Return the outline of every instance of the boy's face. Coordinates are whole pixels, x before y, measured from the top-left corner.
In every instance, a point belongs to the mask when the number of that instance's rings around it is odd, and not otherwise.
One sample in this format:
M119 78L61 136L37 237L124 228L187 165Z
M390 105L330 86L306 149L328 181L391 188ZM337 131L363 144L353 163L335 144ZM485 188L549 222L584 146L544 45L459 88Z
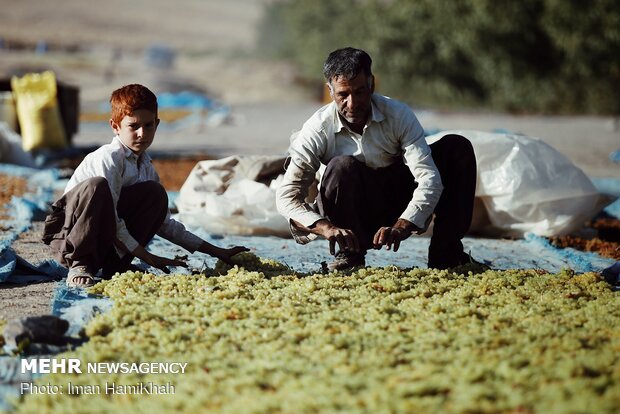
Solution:
M140 155L146 151L153 142L156 130L160 120L157 118L157 114L145 109L138 109L133 114L124 116L120 124L110 119L110 124L115 133L118 135L122 143L134 152L135 154Z

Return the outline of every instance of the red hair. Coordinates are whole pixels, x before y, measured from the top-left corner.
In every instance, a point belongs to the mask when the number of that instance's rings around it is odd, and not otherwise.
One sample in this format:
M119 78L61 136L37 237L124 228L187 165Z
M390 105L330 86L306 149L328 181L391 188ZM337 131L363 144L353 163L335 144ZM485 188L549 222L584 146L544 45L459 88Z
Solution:
M128 115L132 115L135 111L143 109L157 114L158 108L157 99L154 93L144 86L139 84L131 84L122 87L112 92L110 99L111 109L111 119L115 122L120 124L123 118Z

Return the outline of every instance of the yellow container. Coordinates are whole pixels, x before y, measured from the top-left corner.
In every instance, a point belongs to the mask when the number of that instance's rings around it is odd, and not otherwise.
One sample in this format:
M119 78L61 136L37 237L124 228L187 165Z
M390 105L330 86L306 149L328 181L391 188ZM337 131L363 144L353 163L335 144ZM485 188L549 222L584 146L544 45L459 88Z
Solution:
M29 73L20 78L15 76L11 78L11 84L16 102L17 114L21 131L23 150L28 151L43 149L59 149L67 146L67 141L61 117L57 99L57 84L55 74L51 71L46 71L42 73Z

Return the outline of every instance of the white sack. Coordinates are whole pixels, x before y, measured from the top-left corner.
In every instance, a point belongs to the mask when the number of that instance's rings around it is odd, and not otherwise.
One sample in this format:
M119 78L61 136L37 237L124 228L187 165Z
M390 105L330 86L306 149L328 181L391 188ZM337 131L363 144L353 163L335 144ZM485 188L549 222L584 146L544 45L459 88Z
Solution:
M199 226L212 233L248 235L276 235L290 238L289 226L285 218L278 214L275 203L275 184L271 185L274 178L283 172L284 157L275 156L244 156L238 155L216 160L208 160L198 162L183 185L176 201L181 221L190 226Z
M458 134L470 139L476 155L478 174L476 196L484 205L490 223L480 228L472 228L472 231L495 236L520 237L529 232L542 236L550 236L567 234L579 228L588 220L595 216L604 206L606 200L596 189L589 178L567 158L549 145L539 139L516 134L491 133L476 131L444 131L426 138L429 144L448 134ZM480 212L475 212L474 216L480 216Z

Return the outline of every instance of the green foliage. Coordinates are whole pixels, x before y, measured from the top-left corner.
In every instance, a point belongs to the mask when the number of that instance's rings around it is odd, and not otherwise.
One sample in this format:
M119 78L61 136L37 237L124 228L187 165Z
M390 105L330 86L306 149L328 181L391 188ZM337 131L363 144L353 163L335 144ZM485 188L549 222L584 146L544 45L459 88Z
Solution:
M270 53L294 60L299 66L301 75L321 82L322 63L329 52L343 46L359 47L368 51L374 59L374 72L378 75L380 92L418 105L475 106L519 112L620 114L620 2L613 0L523 0L518 2L503 0L361 0L350 3L319 0L312 1L290 0L271 4L267 10L261 43L271 47ZM280 34L276 43L274 33Z

